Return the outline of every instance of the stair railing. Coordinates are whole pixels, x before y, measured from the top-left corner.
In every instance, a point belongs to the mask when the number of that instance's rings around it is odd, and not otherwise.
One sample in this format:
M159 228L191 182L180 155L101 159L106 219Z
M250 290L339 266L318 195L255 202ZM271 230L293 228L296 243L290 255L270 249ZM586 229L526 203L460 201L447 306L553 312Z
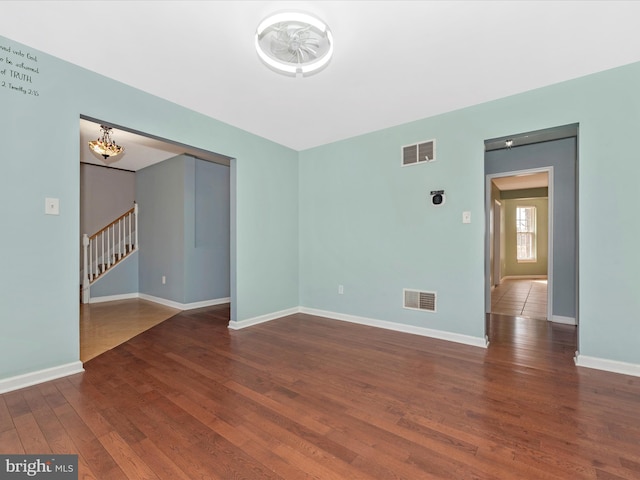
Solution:
M138 205L134 202L134 207L97 232L90 236L86 234L83 235L83 262L82 303L88 303L90 296L90 286L112 268L121 261L139 248L138 235Z

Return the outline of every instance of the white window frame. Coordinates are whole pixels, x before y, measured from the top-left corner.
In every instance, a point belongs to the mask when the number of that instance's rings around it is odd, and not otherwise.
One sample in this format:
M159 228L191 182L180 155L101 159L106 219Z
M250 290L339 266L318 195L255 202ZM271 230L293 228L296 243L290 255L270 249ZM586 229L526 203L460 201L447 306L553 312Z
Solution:
M533 263L537 262L537 208L532 205L516 205L516 259L518 263ZM529 255L521 255L522 250L521 243L521 238L528 239L524 242L529 245ZM520 214L520 210L524 210L528 210L532 213L523 217ZM530 220L526 221L528 217Z

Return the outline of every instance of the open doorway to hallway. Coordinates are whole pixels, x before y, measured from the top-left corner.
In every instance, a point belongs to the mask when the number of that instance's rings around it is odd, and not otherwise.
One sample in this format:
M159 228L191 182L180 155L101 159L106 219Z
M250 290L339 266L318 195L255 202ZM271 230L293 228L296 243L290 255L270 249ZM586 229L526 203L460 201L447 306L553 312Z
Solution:
M522 318L529 321L548 321L578 326L577 305L578 301L577 170L578 166L577 147L578 124L564 126L485 141L485 201L486 223L485 252L485 303L487 316L486 329L487 337L491 338L492 316L498 315ZM500 183L521 182L534 179L537 174L548 183L510 186ZM544 294L545 287L547 302L545 315Z
M489 279L491 287L490 312L522 316L545 320L550 317L548 295L548 283L549 269L552 247L550 243L551 219L549 212L550 205L549 184L550 169L545 171L519 172L515 175L491 176L491 224L493 228L489 231L490 263Z
M229 157L82 116L80 122L80 281L82 293L79 324L81 360L85 361L121 343L183 310L230 303L231 261L230 244L231 186ZM124 148L124 153L106 158L90 150L88 144L105 128L111 129L112 139ZM133 206L133 216L127 210Z

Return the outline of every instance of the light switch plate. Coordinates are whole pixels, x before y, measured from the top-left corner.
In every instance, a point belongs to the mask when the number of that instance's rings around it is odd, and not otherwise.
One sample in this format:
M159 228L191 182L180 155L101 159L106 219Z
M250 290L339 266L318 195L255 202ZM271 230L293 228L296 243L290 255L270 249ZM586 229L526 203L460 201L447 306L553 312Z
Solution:
M467 224L471 223L471 212L469 211L465 211L463 212L462 213L462 223Z
M45 214L50 215L59 215L59 199L57 198L45 198Z

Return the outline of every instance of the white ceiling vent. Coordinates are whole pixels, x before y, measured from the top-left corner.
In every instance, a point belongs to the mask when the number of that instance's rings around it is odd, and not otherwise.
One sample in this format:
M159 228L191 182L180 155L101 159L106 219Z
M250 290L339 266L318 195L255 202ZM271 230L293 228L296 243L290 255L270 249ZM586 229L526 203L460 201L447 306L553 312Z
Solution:
M435 160L435 140L430 140L416 144L404 146L402 148L402 166L415 165L415 164L431 162Z
M418 290L403 289L404 302L403 307L407 309L411 309L435 312L436 310L436 292L416 291Z

